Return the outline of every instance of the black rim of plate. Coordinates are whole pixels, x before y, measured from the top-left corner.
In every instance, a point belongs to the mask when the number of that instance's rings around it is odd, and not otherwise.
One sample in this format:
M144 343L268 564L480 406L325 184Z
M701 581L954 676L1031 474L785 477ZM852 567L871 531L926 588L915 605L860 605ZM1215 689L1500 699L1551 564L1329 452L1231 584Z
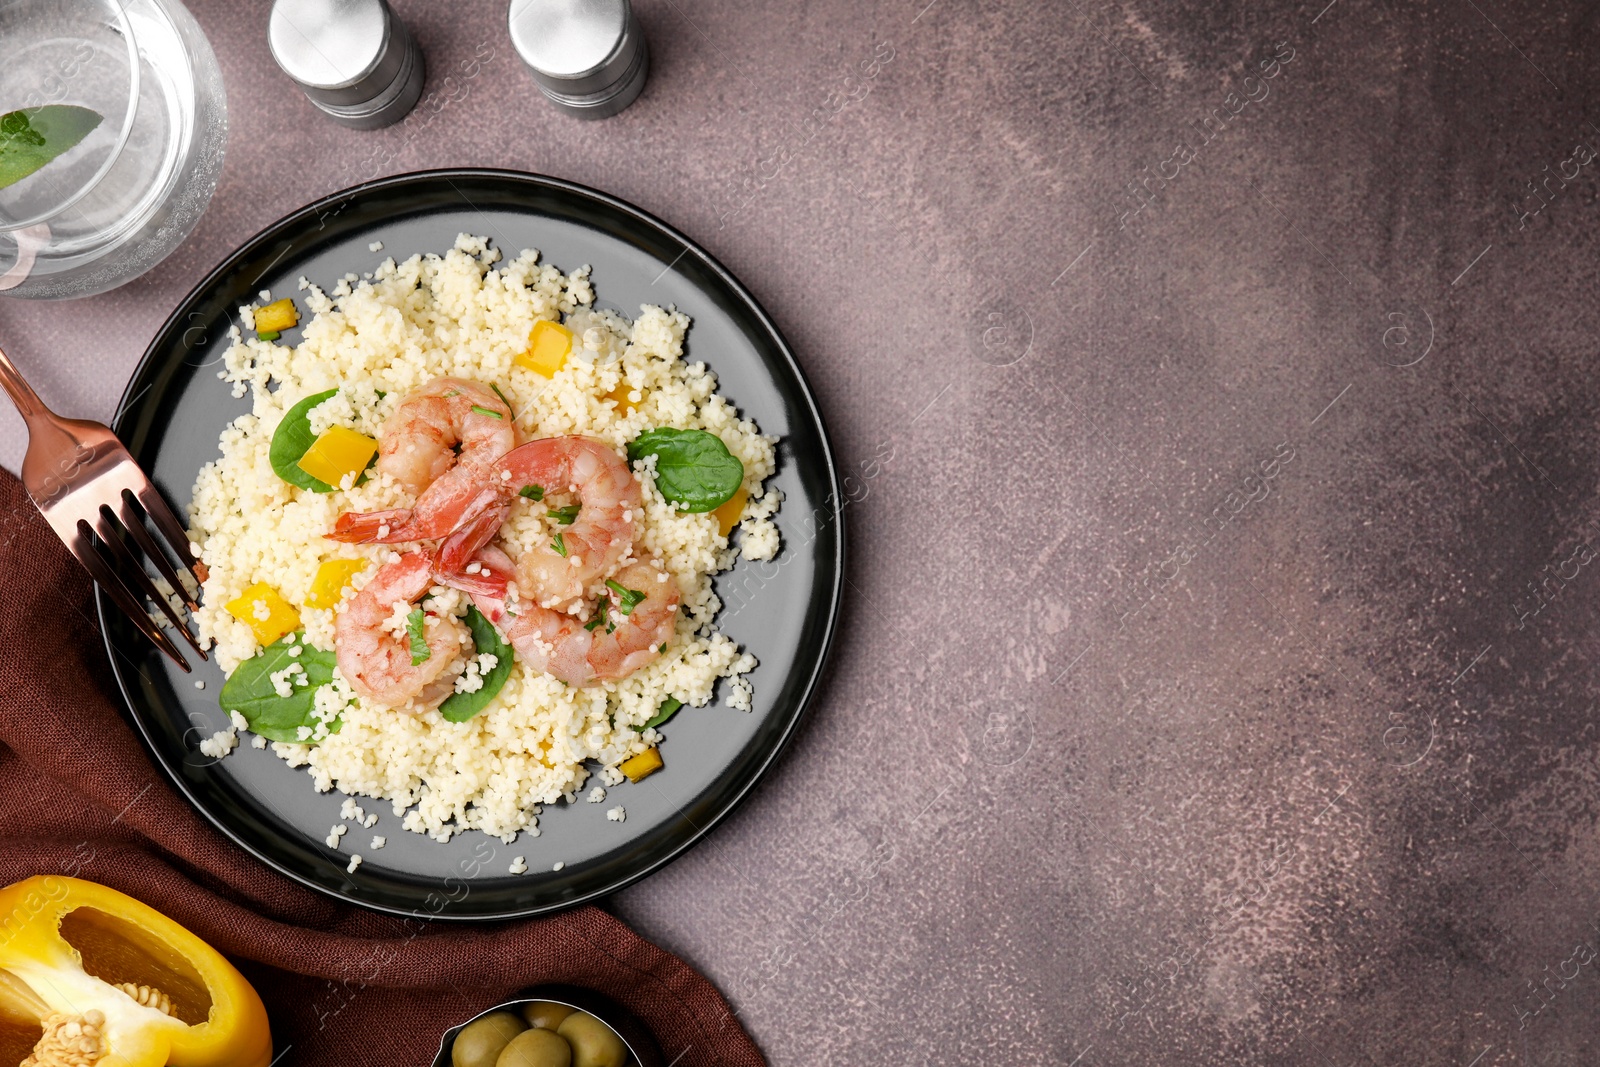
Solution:
M494 187L530 210L592 227L654 255L658 247L694 264L720 292L706 291L739 323L767 363L778 365L775 384L814 438L827 498L814 542L818 568L795 666L783 683L784 691L796 691L787 708L776 708L747 750L674 821L656 828L629 846L636 862L618 874L595 870L591 886L578 881L555 898L478 911L424 908L422 901L452 879L412 876L382 896L360 896L340 889L345 871L324 859L306 858L309 873L252 839L230 819L247 815L258 831L271 823L246 803L238 804L180 771L184 753L171 751L154 733L146 716L160 713L164 685L119 661L161 656L95 587L96 608L107 652L124 701L124 713L169 781L225 837L271 868L321 893L376 911L409 917L466 921L508 920L563 910L607 896L664 867L700 841L747 797L794 737L816 695L836 633L844 579L845 541L837 471L823 422L811 390L786 340L761 305L725 267L688 237L651 214L620 199L576 183L515 171L473 168L421 171L379 179L336 192L288 215L257 233L212 271L186 295L147 348L122 397L113 429L147 469L163 428L159 401L179 378L187 352L183 337L196 325L223 319L236 303L263 274L292 253L303 258L384 217L372 213L394 209L404 214L449 209L451 199L472 206L460 187ZM529 885L520 897L537 896L537 888ZM462 899L483 901L483 894L472 893ZM228 812L213 810L226 800Z

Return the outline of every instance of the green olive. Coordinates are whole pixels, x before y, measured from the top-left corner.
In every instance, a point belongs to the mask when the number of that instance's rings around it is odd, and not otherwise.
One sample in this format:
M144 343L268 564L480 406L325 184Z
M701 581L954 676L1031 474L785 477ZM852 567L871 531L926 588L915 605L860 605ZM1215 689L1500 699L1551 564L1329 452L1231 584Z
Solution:
M461 1029L452 1044L451 1055L453 1067L494 1067L503 1049L519 1034L526 1030L523 1021L509 1012L497 1011L476 1020Z
M500 1054L494 1067L571 1067L573 1060L573 1051L567 1040L556 1033L542 1029L529 1029L516 1036Z
M522 1017L530 1027L556 1031L563 1020L577 1010L567 1005L544 1001L535 1001L523 1006L521 1010Z
M627 1053L626 1046L610 1027L594 1016L583 1012L577 1012L562 1020L557 1032L570 1042L573 1052L573 1067L623 1067Z

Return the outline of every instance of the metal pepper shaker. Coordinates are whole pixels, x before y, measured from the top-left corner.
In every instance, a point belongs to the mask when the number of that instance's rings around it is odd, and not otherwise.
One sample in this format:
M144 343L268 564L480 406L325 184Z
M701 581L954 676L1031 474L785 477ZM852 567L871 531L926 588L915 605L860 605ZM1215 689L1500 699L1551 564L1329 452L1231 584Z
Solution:
M318 108L343 125L358 129L377 129L401 120L414 106L422 93L425 72L422 53L414 38L384 0L274 0L269 22L269 46L276 61Z
M531 69L541 90L561 111L582 118L604 118L621 112L637 98L647 81L649 62L647 42L628 0L511 0L509 11L510 37L518 53Z

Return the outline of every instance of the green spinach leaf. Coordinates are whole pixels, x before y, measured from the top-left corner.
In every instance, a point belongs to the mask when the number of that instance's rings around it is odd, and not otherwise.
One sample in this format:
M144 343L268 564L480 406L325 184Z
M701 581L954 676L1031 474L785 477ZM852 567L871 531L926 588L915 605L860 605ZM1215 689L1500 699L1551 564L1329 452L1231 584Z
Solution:
M675 698L668 697L659 706L656 714L642 726L633 727L636 731L641 733L648 729L658 727L666 723L683 706L683 702Z
M253 732L272 741L304 743L298 734L299 727L315 726L316 720L312 714L317 688L331 683L336 660L334 653L321 651L304 643L302 633L281 638L258 655L240 664L224 685L219 697L220 706L227 711L236 711L246 719ZM300 664L305 673L306 685L294 685L288 697L279 696L270 677L295 663ZM299 656L290 656L288 649L292 643L300 648ZM298 682L300 676L294 675L290 680Z
M27 177L81 142L102 120L102 115L90 109L73 105L56 104L12 111L0 116L0 188L5 188Z
M657 457L655 477L662 496L683 511L694 513L711 511L734 496L742 484L744 473L742 463L730 453L720 438L706 431L659 428L645 432L628 445L628 457L633 462L651 454Z
M503 687L510 673L513 662L513 651L486 617L481 614L476 607L469 607L466 621L472 633L476 652L495 654L498 663L483 678L483 686L476 691L454 693L440 705L439 710L443 718L451 722L465 722L487 706Z

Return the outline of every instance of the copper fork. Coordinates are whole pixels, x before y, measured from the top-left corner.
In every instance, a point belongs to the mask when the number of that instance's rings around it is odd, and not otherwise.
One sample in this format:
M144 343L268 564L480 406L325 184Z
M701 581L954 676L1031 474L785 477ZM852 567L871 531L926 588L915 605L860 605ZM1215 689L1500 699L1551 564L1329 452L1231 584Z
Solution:
M187 673L192 667L141 601L152 600L203 661L207 656L167 597L159 591L128 541L129 537L191 612L199 609L197 601L145 524L146 516L197 585L204 577L204 567L192 556L186 531L125 447L107 427L92 421L62 418L45 405L1 350L0 383L27 424L29 441L22 467L22 481L33 503L97 584L153 643Z

